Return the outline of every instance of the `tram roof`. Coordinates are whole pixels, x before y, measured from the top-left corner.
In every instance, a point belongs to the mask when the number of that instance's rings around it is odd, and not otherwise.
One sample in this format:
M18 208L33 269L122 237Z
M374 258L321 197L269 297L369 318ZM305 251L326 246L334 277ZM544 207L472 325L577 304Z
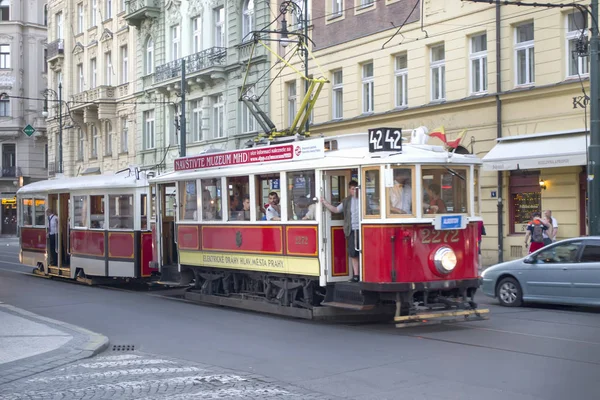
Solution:
M105 189L117 189L130 188L130 189L147 186L147 178L144 172L139 172L139 180L134 172L125 171L120 173L113 174L95 175L75 177L59 177L32 183L24 186L17 191L18 195L54 192L52 193L68 192L82 190Z
M480 165L482 162L480 158L470 154L451 154L443 146L407 144L403 145L402 152L384 152L370 153L367 144L367 134L363 133L326 137L326 141L337 140L337 149L326 151L323 158L306 160L286 161L275 161L250 164L227 166L189 170L183 170L170 172L148 179L152 183L158 183L189 179L194 179L200 177L225 176L235 176L298 170L325 169L340 169L358 166L380 165L384 164L399 165L434 164Z

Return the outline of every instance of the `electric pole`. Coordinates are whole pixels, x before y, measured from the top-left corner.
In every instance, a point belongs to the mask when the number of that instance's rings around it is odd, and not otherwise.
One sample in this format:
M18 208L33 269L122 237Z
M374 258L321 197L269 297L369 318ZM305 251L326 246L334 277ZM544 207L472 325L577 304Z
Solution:
M600 97L598 81L599 67L598 46L599 42L598 33L598 0L591 0L591 20L592 24L590 44L590 120L590 144L588 150L588 206L588 221L589 235L600 235Z

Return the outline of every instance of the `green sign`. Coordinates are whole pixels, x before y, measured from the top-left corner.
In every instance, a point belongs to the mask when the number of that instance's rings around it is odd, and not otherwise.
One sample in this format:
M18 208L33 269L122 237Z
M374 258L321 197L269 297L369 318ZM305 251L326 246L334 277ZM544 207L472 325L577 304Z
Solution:
M37 131L31 125L27 125L22 131L29 137L30 137Z

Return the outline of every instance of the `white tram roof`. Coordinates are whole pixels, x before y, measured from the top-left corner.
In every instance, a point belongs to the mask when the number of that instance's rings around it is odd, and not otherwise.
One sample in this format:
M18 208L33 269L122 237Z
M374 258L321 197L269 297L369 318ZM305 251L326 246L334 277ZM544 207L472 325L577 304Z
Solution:
M402 144L402 152L384 152L370 153L368 147L368 134L363 133L337 135L324 138L326 142L337 141L337 149L326 151L323 158L316 159L289 161L277 161L189 170L174 171L149 179L149 183L161 183L206 177L235 176L242 176L252 174L276 173L282 171L321 169L341 169L362 166L390 164L394 165L435 164L480 165L483 161L474 155L450 153L442 146L414 144Z
M71 192L75 191L101 189L126 189L142 188L148 185L145 172L139 172L139 179L136 179L136 175L135 171L125 171L114 174L95 175L75 177L58 177L25 185L17 191L18 196L27 195L51 193Z

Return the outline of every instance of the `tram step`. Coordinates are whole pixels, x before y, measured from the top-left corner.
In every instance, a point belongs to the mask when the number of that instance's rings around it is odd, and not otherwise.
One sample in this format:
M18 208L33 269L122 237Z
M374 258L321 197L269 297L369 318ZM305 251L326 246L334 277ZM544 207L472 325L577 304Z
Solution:
M359 310L363 310L374 307L378 299L375 293L361 291L359 283L340 282L338 283L327 285L327 290L325 300L322 304L333 307Z
M163 282L175 282L179 283L181 280L181 275L179 271L178 270L178 265L166 265L161 267L161 272L160 281Z

